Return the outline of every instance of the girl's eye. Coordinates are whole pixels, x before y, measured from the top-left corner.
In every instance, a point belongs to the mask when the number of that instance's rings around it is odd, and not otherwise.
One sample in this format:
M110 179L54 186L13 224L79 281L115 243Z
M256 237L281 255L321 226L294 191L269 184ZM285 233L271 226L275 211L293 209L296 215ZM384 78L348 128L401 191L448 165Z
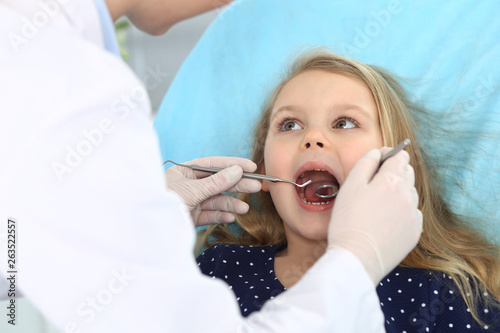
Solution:
M295 121L291 120L290 120L286 120L286 121L282 123L281 128L282 131L286 131L299 130L303 128Z
M342 118L337 121L334 126L335 129L350 129L358 127L357 122L354 120L350 118Z

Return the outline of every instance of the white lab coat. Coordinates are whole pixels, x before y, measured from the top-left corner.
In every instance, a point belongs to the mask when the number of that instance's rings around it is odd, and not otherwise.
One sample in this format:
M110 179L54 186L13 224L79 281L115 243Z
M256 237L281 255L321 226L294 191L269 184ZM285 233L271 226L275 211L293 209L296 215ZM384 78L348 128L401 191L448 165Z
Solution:
M356 257L343 249L329 250L297 285L267 304L261 311L243 320L232 292L224 282L210 279L199 272L192 255L194 233L189 214L176 194L166 190L157 139L149 120L150 105L143 85L121 60L103 49L98 17L92 0L52 0L49 8L34 0L1 0L0 5L0 100L2 104L0 114L0 232L6 236L8 218L14 219L17 225L16 292L21 291L57 327L67 332L383 332L383 318L374 286ZM7 265L6 237L0 246L0 267L5 295L5 280L12 268ZM0 319L5 320L4 311L0 309Z

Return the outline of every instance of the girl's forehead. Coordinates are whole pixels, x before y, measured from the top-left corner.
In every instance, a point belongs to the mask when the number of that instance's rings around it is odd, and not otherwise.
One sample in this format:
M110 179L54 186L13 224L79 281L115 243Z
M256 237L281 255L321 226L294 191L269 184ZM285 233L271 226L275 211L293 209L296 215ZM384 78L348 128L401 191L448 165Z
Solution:
M349 76L324 70L314 69L301 72L293 77L285 84L277 95L272 110L271 115L288 105L294 106L298 109L311 103L354 104L362 104L368 106L373 106L374 99L371 91L366 84L359 79L356 79Z

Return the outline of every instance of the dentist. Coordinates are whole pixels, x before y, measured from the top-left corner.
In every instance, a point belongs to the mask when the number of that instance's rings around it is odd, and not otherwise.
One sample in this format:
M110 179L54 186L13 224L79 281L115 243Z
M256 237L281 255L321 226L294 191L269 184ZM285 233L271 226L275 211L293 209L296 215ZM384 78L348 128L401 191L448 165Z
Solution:
M267 303L261 312L242 318L232 292L223 282L210 279L200 273L192 255L194 240L193 225L230 222L236 214L245 213L248 208L244 203L219 193L227 191L254 192L260 190L259 182L240 178L243 171L253 172L256 167L250 160L236 158L208 158L197 160L198 165L225 167L220 173L204 178L192 171L173 167L163 174L157 138L150 123L150 103L143 85L118 56L112 22L125 14L137 28L154 35L165 33L175 23L229 2L223 0L87 0L1 0L0 5L0 93L2 104L0 115L0 233L5 235L0 246L0 295L14 305L20 291L62 332L384 332L383 317L375 289L376 283L402 260L417 243L422 227L422 217L417 208L413 171L408 164L408 154L401 152L387 161L371 182L381 156L380 150L372 151L359 161L340 191L331 226L329 249L304 278L286 293ZM358 202L358 197L370 197L366 202ZM12 244L15 252L6 252Z

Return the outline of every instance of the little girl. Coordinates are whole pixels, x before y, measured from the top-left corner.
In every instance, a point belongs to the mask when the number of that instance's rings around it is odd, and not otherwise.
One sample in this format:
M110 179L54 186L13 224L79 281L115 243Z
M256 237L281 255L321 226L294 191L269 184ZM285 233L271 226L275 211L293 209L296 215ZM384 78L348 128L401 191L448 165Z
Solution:
M406 138L412 140L408 150L415 173L415 184L419 197L419 206L424 218L424 231L418 245L398 267L381 281L377 290L385 317L387 332L473 332L484 329L490 332L500 332L500 262L499 249L491 244L450 211L440 194L435 175L418 143L421 136L411 115L418 110L408 102L400 85L383 70L322 51L300 56L273 92L257 124L252 157L263 173L299 183L312 182L303 189L288 184L263 181L261 193L242 196L253 208L248 214L237 217L240 232L223 225L208 227L199 244L213 245L196 258L203 273L226 281L235 293L244 317L261 308L264 302L294 285L325 251L327 231L335 198L319 198L314 193L318 185L333 185L340 188L356 161L372 148L393 147Z

